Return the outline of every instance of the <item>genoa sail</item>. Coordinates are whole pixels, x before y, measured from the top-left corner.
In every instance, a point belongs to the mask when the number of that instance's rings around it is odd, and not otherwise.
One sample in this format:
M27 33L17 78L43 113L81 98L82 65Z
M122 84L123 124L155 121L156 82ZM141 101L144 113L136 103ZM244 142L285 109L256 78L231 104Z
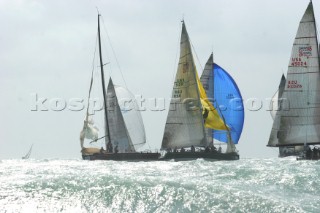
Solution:
M294 42L288 67L287 78L282 96L282 99L286 100L290 105L288 110L279 110L276 114L268 142L268 146L290 146L312 144L320 144L320 98L319 94L320 90L319 55L316 25L312 2L310 2L300 22Z
M123 87L114 85L118 100L118 103L120 107L126 127L131 139L133 145L135 149L136 150L142 147L146 142L146 137L145 130L142 118L138 104L134 96L130 91Z
M111 141L114 145L118 145L119 151L122 152L134 152L135 150L134 146L133 145L124 121L123 117L118 101L114 86L111 77L108 84L107 93L107 98L106 96L107 105L107 110L106 110Z
M272 98L270 105L270 109L271 109L270 113L274 121L276 114L279 110L287 110L288 108L287 102L282 97L283 92L285 88L286 79L284 75L284 73L281 78L279 86L277 91L273 97ZM280 147L279 148L279 157L295 156L299 156L304 150L304 146L282 146Z
M198 78L197 73L192 54L191 47L187 31L184 22L182 22L182 28L180 46L180 58L172 92L172 96L164 132L162 143L162 148L173 148L175 147L180 148L194 145L195 146L207 146L206 135L204 127L204 118L208 117L212 112L208 109L211 109L210 104L206 101L201 101L200 98L205 98L205 93ZM215 115L211 118L219 118L209 123L216 128L226 129L226 128L222 120L219 116ZM202 106L208 110L206 114L203 114Z
M286 79L284 75L282 75L280 82L279 87L277 91L274 95L271 100L270 107L270 112L273 119L274 120L276 116L276 112L280 110L282 110L282 101L286 101L281 98L285 87Z
M225 142L227 143L231 141L235 144L237 144L241 135L243 127L244 121L244 110L242 98L240 91L237 85L231 76L221 67L213 62L213 54L211 54L207 62L204 70L201 77L201 81L205 88L207 93L208 97L216 109L220 109L218 111L219 114L224 120L229 129L228 131L222 130L213 130L207 129L207 131L211 137L221 142Z

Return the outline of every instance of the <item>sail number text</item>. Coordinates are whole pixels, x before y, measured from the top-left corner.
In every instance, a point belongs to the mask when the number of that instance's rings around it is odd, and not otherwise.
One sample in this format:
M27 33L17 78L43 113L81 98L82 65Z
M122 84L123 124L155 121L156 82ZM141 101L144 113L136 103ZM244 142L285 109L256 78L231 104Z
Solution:
M307 66L307 62L305 61L301 61L303 60L299 57L300 58L292 58L291 61L291 66L296 67Z
M292 81L288 81L288 85L287 88L302 88L302 85L297 82L299 81L295 80L290 80Z
M180 98L182 93L182 90L178 89L177 89L175 90L174 91L173 98Z
M175 86L175 87L179 87L184 85L184 79L178 79L174 82Z

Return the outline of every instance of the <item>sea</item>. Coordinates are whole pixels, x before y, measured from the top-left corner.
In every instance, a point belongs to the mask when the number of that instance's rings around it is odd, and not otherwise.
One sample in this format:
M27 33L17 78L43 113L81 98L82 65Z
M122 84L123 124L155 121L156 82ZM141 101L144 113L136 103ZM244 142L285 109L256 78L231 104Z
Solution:
M208 161L201 159L179 162L172 161L136 162L98 161L85 161L80 159L4 160L0 160L0 212L113 212L162 212L260 212L320 212L320 161L298 161L293 157L287 158L255 159L242 159L238 161Z

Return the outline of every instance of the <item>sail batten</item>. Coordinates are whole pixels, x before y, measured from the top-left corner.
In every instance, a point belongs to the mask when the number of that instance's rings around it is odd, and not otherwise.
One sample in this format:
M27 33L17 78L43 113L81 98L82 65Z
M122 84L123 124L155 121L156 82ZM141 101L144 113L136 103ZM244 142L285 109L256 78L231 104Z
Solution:
M299 25L295 40L293 44L291 55L288 67L287 79L285 85L281 98L289 103L289 108L285 110L278 110L275 117L268 144L268 146L304 145L309 144L317 144L320 140L320 108L316 106L320 101L320 91L319 54L317 37L317 33L312 2L310 2L308 7L305 12Z

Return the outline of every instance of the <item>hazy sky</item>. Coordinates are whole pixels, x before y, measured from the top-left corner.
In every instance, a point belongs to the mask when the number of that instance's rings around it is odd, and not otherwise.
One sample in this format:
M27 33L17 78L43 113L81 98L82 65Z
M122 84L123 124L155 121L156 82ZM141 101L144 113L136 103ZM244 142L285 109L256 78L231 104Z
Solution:
M62 111L31 111L34 102L32 93L47 99L59 98L67 100L74 98L87 99L97 28L97 6L103 17L103 34L106 35L104 25L107 30L127 85L133 94L142 94L144 98L170 98L178 60L179 42L182 16L184 17L188 32L198 57L196 58L199 74L206 61L213 49L215 62L227 70L237 82L245 101L250 98L256 98L264 102L260 111L249 111L250 105L245 103L245 122L243 132L237 147L242 158L251 157L276 157L278 153L277 149L266 148L273 120L267 111L266 99L271 97L277 89L282 73L286 73L293 41L301 18L310 0L239 0L235 1L227 0L194 1L178 0L157 0L153 1L141 0L132 1L64 0L45 1L25 0L1 0L0 5L0 100L0 159L19 158L26 153L30 145L34 143L33 158L80 158L79 132L82 128L85 111L75 112L67 109ZM167 115L167 111L159 112L148 110L142 113L148 141L151 148L160 148ZM104 60L112 62L106 67L106 73L111 73L115 84L124 85L116 62L111 60L111 47L106 41L103 47L105 51ZM316 20L320 19L320 2L314 1Z

